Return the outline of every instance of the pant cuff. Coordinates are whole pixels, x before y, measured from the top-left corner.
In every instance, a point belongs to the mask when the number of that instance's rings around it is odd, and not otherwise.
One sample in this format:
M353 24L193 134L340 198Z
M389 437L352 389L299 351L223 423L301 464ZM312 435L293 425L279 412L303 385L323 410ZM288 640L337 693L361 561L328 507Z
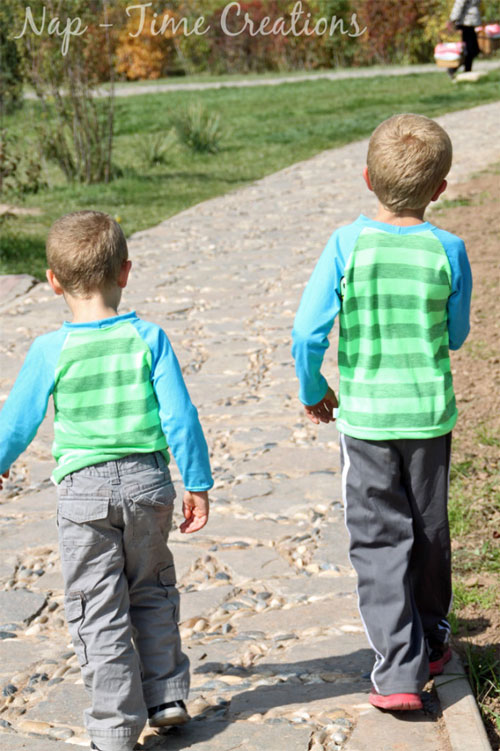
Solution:
M148 709L168 702L187 699L189 692L189 682L172 682L162 688L154 692L149 693L145 695L145 702Z

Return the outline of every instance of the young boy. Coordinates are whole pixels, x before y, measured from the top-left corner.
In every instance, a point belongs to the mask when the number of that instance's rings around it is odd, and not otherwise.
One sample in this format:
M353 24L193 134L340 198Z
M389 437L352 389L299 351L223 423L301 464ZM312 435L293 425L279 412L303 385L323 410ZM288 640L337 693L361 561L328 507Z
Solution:
M175 492L170 478L167 439L177 462L185 485L182 532L191 534L207 523L209 509L208 490L212 485L208 451L196 410L191 402L172 346L161 328L138 318L135 313L116 314L130 270L126 240L118 224L107 215L96 211L80 211L63 216L52 227L47 240L48 281L55 294L64 296L74 320L35 340L0 416L0 472L6 477L10 466L31 441L46 413L49 396L53 396L55 415L53 452L57 463L52 479L58 486L58 525L67 621L86 687L92 696L92 707L86 711L86 724L94 750L119 751L132 750L149 715L150 726L180 724L188 719L184 702L189 690L189 663L181 648L177 623L179 606L172 555L166 543L171 525Z
M463 240L424 221L424 209L444 191L453 153L449 137L437 123L420 115L400 114L381 123L370 138L364 179L380 201L375 221L363 216L333 233L307 285L294 323L293 350L306 415L315 423L334 421L333 409L339 406L337 424L340 435L343 493L347 528L350 536L350 558L358 576L359 606L366 633L375 654L370 701L376 707L392 710L422 708L419 693L429 676L439 674L450 657L448 613L451 601L450 549L447 504L451 433L457 417L448 349L459 349L469 332L471 274ZM340 324L338 362L340 377L339 402L320 371L330 332L337 313Z

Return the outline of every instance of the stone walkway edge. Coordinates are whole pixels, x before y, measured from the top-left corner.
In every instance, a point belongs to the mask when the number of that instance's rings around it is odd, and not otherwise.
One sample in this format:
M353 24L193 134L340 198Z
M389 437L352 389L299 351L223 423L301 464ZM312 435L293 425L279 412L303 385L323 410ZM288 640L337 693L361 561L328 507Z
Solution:
M206 201L129 238L133 272L120 310L136 309L138 314L163 326L171 339L207 435L215 479L211 520L205 529L187 539L174 530L171 539L181 597L181 635L192 666L192 688L188 706L194 721L166 736L143 733L143 749L222 751L243 747L250 751L371 751L459 751L454 739L480 735L477 709L464 681L443 682L438 689L440 706L430 703L428 711L393 715L375 710L367 702L373 658L357 611L356 580L348 560L348 542L343 520L338 438L332 426L315 427L306 420L297 398L297 385L290 353L290 331L302 290L332 230L364 213L371 216L376 206L360 175L366 159L366 139L316 155L237 191ZM54 489L50 482L52 429L50 411L31 446L16 463L0 499L0 745L3 751L56 751L61 741L88 747L81 716L88 703L63 615L63 589L57 545ZM0 280L10 296L0 311L0 400L5 399L34 336L58 327L69 316L44 283L33 286L31 277ZM500 159L497 124L500 120L500 101L437 118L449 132L454 146L451 186ZM325 375L336 385L336 333L325 361ZM173 476L180 496L180 478L173 465Z

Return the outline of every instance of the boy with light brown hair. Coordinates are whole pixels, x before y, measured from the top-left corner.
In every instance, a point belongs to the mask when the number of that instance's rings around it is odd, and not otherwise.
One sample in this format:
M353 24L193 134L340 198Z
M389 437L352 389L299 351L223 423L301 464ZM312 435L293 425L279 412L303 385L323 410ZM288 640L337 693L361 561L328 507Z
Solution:
M376 707L389 710L421 709L420 692L430 675L438 675L450 658L448 613L451 603L451 560L447 505L452 430L457 416L448 349L459 349L469 332L471 273L463 240L423 220L426 207L443 193L452 157L451 139L436 122L420 115L399 114L378 125L370 140L364 178L369 189L374 191L380 204L374 221L362 215L354 223L337 229L329 240L304 291L293 329L293 350L304 410L313 423L337 421L341 446L342 482L346 523L350 538L350 558L358 576L359 607L366 633L375 654L370 701ZM338 313L340 326L338 360L340 377L339 400L320 372L330 330Z
M58 463L51 477L58 487L58 524L67 621L92 705L86 713L86 726L92 740L91 747L103 751L132 751L147 718L153 727L183 723L188 717L184 701L189 691L189 661L182 651L178 628L179 602L173 558L167 544L172 518L175 493L169 473L169 443L185 484L182 533L194 533L207 523L209 510L208 489L213 486L208 451L196 410L189 397L177 359L165 332L157 325L141 320L135 313L117 314L123 288L127 285L131 264L123 231L111 217L98 211L81 211L65 215L52 226L47 241L48 281L56 295L63 295L74 317L58 330L36 338L0 415L0 472L6 477L9 467L30 443L45 415L49 397L53 397L55 411L53 455Z

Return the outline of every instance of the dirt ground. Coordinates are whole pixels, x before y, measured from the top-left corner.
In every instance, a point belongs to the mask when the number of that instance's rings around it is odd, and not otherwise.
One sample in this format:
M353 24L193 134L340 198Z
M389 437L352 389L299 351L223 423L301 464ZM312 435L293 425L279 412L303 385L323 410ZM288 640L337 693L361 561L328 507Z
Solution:
M500 228L500 165L491 170L445 193L446 203L429 214L429 219L439 226L461 236L465 241L472 268L474 283L470 335L464 347L452 355L452 367L460 419L454 431L454 444L452 462L452 493L460 493L465 514L470 514L470 527L453 538L455 583L465 595L466 603L454 608L459 621L456 625L455 645L466 659L471 644L476 645L474 668L490 674L492 685L486 684L482 690L488 693L484 700L483 714L493 749L500 749ZM495 659L499 660L495 670L490 668Z

